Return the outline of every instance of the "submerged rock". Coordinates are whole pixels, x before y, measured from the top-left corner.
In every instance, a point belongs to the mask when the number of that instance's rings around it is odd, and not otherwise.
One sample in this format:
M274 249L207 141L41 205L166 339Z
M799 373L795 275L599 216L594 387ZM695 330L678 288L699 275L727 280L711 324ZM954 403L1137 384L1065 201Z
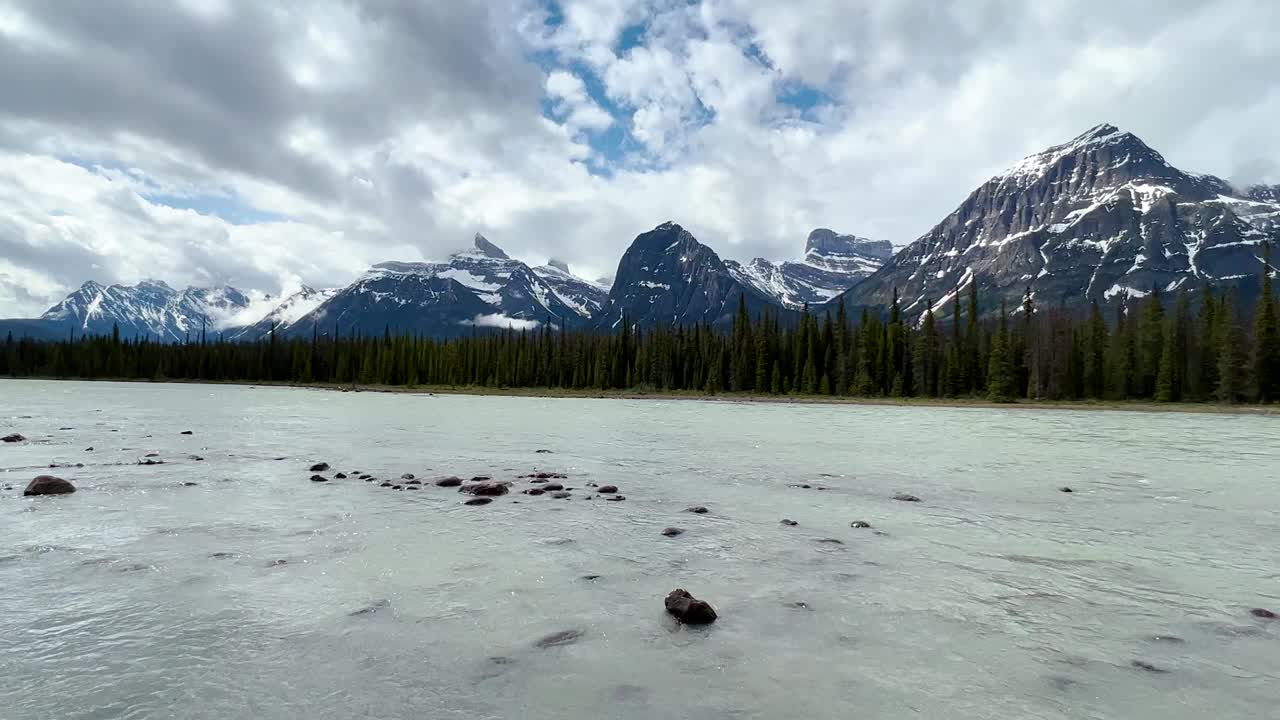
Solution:
M388 488L393 487L393 484L389 482L384 482L379 485L381 487Z
M854 521L850 523L850 527L856 529L868 529L873 527L869 522L860 520L858 521Z
M348 477L346 473L340 472L338 472L333 476L337 479L345 479Z
M571 493L567 491L556 491L550 493L550 497L557 499L568 499L572 497Z
M1134 660L1130 663L1132 667L1150 672L1161 674L1169 673L1167 669L1159 667L1149 662L1142 660Z
M165 464L163 460L157 458L151 457L144 457L137 462L138 465L147 466L151 466L156 465Z
M551 492L560 491L564 490L564 486L559 483L548 483L543 486L544 491Z
M707 507L701 506L694 506L686 509L686 512L697 514L707 514L709 511Z
M530 496L539 496L544 494L546 492L540 488L531 488L523 491L523 493Z
M552 451L548 449L538 449L534 451L537 454L552 454Z
M798 522L790 519L784 519L780 521L781 525L789 527L793 527L798 526Z
M193 435L193 431L189 430L185 430L180 432L181 435Z
M696 598L684 589L676 589L667 595L664 602L666 611L682 623L691 624L711 624L717 619L717 613L709 604Z
M435 481L435 485L439 487L458 487L463 484L463 480L459 477L446 477Z
M374 479L372 475L368 474L359 474L359 479L364 480L369 480ZM354 472L351 474L355 474Z
M464 502L464 505L469 506L481 506L489 504L493 501L491 497L475 497Z
M328 482L328 478L318 474L315 474L310 477L311 482Z
M509 484L501 482L484 481L462 486L458 490L463 493L479 496L500 496L509 493Z
M380 599L362 608L349 612L348 615L352 617L367 616L375 614L381 611L390 609L391 605L390 601L386 599Z
M602 494L615 494L618 492L618 488L613 485L606 485L597 488L597 491Z
M26 487L23 492L23 496L33 496L63 494L69 494L77 491L72 483L64 479L48 475L41 475L34 478Z
M1063 493L1072 493L1075 491L1070 487L1064 486L1060 488L1059 487L1059 491Z
M310 472L324 472L329 470L330 468L329 464L325 462L323 462L312 465L309 469Z
M412 473L405 472L400 476L402 480L413 480L416 476Z
M580 579L591 582L598 580L602 578L602 576L597 574L590 574L586 575L582 575Z
M193 481L186 481L180 484L184 487L193 487L198 486L198 483Z
M12 433L14 434L7 435L0 439L0 441L7 443L16 443L25 441L26 439L23 435L16 433Z
M819 544L823 544L844 545L843 541L833 538L823 538L816 540Z
M570 629L546 635L535 642L535 647L544 649L553 647L566 645L574 643L583 637L585 632L579 629Z
M673 537L681 535L685 532L683 529L674 527L667 527L661 531L661 535L668 537Z
M1250 610L1250 614L1254 617L1262 619L1272 620L1278 617L1276 612L1262 608L1255 608Z
M625 501L626 497L623 495L613 495L605 498L606 501L617 502Z
M893 500L904 502L913 502L917 503L922 501L920 498L914 495L904 493L900 493L893 496Z

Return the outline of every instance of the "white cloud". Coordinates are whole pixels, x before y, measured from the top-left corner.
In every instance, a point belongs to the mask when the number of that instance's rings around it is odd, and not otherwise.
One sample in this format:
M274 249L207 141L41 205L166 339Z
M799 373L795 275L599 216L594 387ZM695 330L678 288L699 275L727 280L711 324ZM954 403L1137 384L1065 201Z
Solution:
M787 4L757 0L561 0L558 14L541 0L497 0L491 3L388 3L371 0L259 3L244 0L196 0L159 11L146 0L121 0L109 4L0 0L0 222L0 316L37 314L83 281L128 282L155 275L175 285L229 282L248 290L277 294L290 282L322 287L346 283L375 261L438 258L481 230L518 258L562 257L587 276L608 274L633 236L671 218L729 258L798 256L806 232L817 225L907 243L949 213L980 181L1023 156L1106 120L1139 134L1178 166L1240 180L1280 182L1280 47L1271 36L1280 23L1280 4L1246 0L1178 0L1157 4L984 1L939 8L935 3L811 0ZM159 205L156 195L208 200L283 219L244 224ZM797 89L824 101L802 109L778 100Z
M533 330L540 326L540 321L515 318L498 313L497 314L477 315L470 321L465 321L461 324L472 326L520 330Z

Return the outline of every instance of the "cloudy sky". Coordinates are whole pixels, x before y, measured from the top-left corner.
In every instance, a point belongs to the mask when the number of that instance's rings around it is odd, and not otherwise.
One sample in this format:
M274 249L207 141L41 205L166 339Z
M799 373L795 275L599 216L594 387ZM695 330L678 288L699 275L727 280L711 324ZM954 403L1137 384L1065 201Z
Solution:
M1280 3L1273 0L976 0L944 4L928 0L484 0L172 0L0 0L0 316L33 316L87 279L130 283L153 276L174 285L226 283L259 291L346 284L374 261L440 258L480 231L515 257L538 263L555 254L589 278L609 273L633 236L671 218L729 258L796 256L809 229L819 225L907 244L952 210L977 184L1027 154L1106 121L1136 133L1181 168L1219 174L1236 182L1280 182Z

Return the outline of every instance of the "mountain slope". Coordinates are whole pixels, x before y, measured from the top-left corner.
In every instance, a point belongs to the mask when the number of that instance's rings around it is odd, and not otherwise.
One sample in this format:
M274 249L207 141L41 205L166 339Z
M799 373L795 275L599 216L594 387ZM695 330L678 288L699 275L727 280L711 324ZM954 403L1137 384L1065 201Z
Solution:
M806 242L805 253L801 260L777 263L763 258L756 258L746 265L731 260L724 262L736 279L775 299L780 305L796 311L807 305L815 307L830 300L878 270L892 254L892 245L887 241L877 241L850 235L842 235L821 227L812 231Z
M274 327L277 333L286 332L301 320L339 292L341 288L317 290L304 285L300 290L286 297L262 318L250 326L227 331L229 338L235 340L251 341L263 338L269 335Z
M1249 281L1260 271L1259 245L1264 239L1280 240L1280 204L1269 201L1265 188L1248 197L1217 177L1182 172L1131 133L1103 124L1070 141L1030 156L980 186L949 216L842 297L854 305L887 305L896 287L902 294L906 312L922 313L930 299L936 308L976 278L988 310L1002 299L1015 308L1027 286L1040 304L1080 305L1092 300L1107 303L1149 294L1154 286L1164 291Z
M545 265L532 268L533 272L548 285L559 299L574 310L584 319L594 318L608 300L608 288L598 283L589 281L572 274L567 264L562 261L552 259Z
M548 322L555 326L583 326L589 319L579 311L591 300L569 293L571 275L566 272L552 284L477 233L472 249L451 255L447 262L386 262L375 265L354 283L340 290L290 327L290 334L310 334L314 325L321 332L378 334L389 328L392 332L446 337L470 333L475 328L532 328ZM564 290L564 297L554 288L557 283Z
M229 287L203 288L190 287L180 292L160 281L145 280L133 286L117 285L104 286L90 280L44 313L38 321L28 321L42 326L41 334L65 337L71 334L108 335L117 327L122 337L142 336L165 341L178 341L198 335L202 329L213 332L226 327L236 312L248 306L250 300L237 289Z
M722 326L732 322L740 297L745 298L748 310L754 317L768 308L778 308L771 297L738 280L714 251L699 242L681 226L668 222L636 238L621 259L599 324L605 328L615 327L625 316L631 323L646 327L707 323Z

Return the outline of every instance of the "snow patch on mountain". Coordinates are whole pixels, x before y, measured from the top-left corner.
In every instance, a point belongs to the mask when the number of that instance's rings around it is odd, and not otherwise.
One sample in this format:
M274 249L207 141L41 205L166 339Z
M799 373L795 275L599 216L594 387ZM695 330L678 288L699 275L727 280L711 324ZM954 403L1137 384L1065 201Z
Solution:
M726 266L736 279L775 299L786 308L798 310L806 306L826 303L878 270L892 254L894 247L887 241L878 241L851 235L841 235L823 227L811 232L806 241L805 253L800 260L777 263L763 258L756 258L744 265L735 261L726 261Z

